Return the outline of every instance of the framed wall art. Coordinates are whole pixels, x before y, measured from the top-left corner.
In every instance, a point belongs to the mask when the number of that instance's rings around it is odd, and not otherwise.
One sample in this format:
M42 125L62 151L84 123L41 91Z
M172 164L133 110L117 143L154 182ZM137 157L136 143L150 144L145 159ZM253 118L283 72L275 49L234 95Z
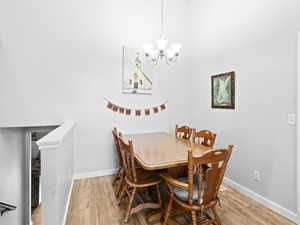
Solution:
M137 50L123 46L123 61L122 84L122 92L128 94L145 94L152 95L152 77L154 64L149 60L147 60L143 54Z
M235 73L233 72L230 72L221 74L211 76L211 104L212 108L231 109L235 109Z

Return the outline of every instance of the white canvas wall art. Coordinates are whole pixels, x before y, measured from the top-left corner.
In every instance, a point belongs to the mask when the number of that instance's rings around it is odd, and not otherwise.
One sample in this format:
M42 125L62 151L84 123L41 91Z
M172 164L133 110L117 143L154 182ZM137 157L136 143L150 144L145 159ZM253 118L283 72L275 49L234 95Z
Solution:
M145 94L152 95L152 85L153 85L152 81L153 69L154 65L151 61L147 60L140 49L129 48L127 47L123 47L123 59L122 88L122 92L128 94Z

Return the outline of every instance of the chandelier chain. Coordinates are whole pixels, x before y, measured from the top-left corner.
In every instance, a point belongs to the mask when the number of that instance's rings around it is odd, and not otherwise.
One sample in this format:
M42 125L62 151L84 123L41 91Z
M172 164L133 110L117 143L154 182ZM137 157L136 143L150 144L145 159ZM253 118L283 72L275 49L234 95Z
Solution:
M164 15L165 17L164 7L165 5L164 0L161 0L161 37L165 36L164 35L164 24L165 26L164 22L165 24L164 18L165 20Z

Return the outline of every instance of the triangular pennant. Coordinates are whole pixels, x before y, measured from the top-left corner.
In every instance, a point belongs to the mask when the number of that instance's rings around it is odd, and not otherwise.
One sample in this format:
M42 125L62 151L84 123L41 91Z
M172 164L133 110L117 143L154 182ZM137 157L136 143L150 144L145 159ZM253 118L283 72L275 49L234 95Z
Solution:
M126 115L131 115L131 109L126 109Z
M158 111L158 107L153 107L153 109L154 113L158 113L159 109Z
M111 109L113 106L114 105L110 102L108 102L107 107L107 108Z
M166 105L165 104L161 104L163 105L160 105L161 110L165 110L166 109Z
M140 116L141 114L141 110L136 110L136 116Z
M124 108L123 107L119 107L119 112L122 114L124 114Z
M148 115L146 116L150 115L150 109L145 109L145 115Z
M116 110L117 112L119 107L117 105L113 105L112 110L116 112Z

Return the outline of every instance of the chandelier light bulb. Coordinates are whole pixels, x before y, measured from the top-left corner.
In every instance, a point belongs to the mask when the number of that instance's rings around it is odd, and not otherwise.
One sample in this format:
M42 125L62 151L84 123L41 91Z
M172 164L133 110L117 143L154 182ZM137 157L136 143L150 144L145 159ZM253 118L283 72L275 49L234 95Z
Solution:
M165 50L168 42L168 40L167 40L162 37L163 38L160 38L157 42L157 46L158 50L162 51Z
M151 44L144 44L143 46L144 52L147 57L151 55L153 50L153 45Z
M176 43L172 45L172 49L177 53L180 53L182 46L181 44L177 43Z
M152 60L156 60L154 59L158 58L159 54L159 51L156 49L154 50L152 50L151 54Z
M176 52L175 53L174 49L170 49L166 50L166 51L168 59L171 59L175 56Z

